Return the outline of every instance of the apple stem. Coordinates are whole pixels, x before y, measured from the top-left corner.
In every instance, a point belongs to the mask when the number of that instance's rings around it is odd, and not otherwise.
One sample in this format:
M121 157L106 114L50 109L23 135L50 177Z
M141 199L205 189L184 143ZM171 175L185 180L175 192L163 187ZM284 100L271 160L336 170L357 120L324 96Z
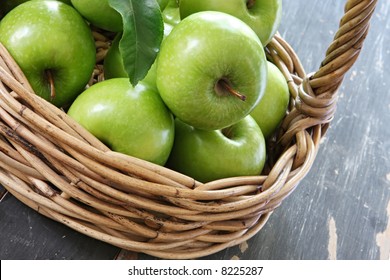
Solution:
M50 70L46 70L48 71L45 71L50 85L50 99L53 100L55 98L56 94L56 92L54 82L53 76L51 71Z
M247 4L246 4L248 9L251 9L255 4L256 0L247 0Z
M222 79L218 81L219 84L231 94L237 97L243 101L247 100L246 99L246 96L237 91L230 86L228 82L224 79Z
M231 127L223 128L221 131L223 135L229 139L232 139L233 137L233 126L229 126Z

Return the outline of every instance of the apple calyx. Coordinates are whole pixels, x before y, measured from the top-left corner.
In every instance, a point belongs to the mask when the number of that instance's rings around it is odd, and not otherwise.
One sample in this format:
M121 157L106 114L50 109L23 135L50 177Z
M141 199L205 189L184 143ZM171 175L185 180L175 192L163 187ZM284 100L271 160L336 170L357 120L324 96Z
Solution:
M51 70L49 69L44 71L45 73L45 75L50 86L50 101L53 101L56 96L56 92L54 82L53 74Z
M246 96L233 88L230 84L228 79L224 78L222 78L218 80L215 85L215 91L219 96L223 96L229 94L230 94L238 98L243 101L247 100L246 99Z
M249 9L250 9L255 5L256 1L257 0L247 0L246 5L248 10Z

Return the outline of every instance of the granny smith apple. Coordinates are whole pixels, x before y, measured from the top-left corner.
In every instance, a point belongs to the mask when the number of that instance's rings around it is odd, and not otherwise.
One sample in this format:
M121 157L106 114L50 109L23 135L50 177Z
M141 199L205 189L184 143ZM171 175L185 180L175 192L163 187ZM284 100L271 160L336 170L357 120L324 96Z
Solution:
M68 5L58 1L28 1L14 8L0 21L0 41L4 44L23 71L30 83L36 94L50 101L57 106L63 106L73 101L76 96L82 91L88 82L94 69L96 52L94 41L91 31L85 21L75 9Z
M250 115L255 119L262 131L265 137L268 138L276 129L286 114L290 98L289 90L287 82L282 72L271 62L267 62L268 72L267 84L264 96L259 103L251 113Z
M175 120L175 139L171 154L167 163L167 167L187 175L203 183L222 178L249 175L259 175L264 167L266 156L265 140L260 129L252 117L248 116L235 124L221 130L207 131L197 129L184 123L178 119Z
M97 83L90 87L77 97L68 110L68 115L74 119L113 150L122 153L158 164L164 165L170 153L174 139L174 123L172 115L162 101L158 93L152 88L141 82L134 87L130 84L129 78L116 78Z
M125 77L129 77L125 69L123 59L119 47L119 43L122 37L122 33L118 33L115 37L108 51L104 60L104 75L106 79ZM144 82L156 87L156 62L152 64L152 65L147 75L143 80ZM166 38L172 29L174 27L164 22L164 38Z
M157 0L158 5L159 3L160 9L162 12L167 6L170 0Z
M161 96L173 114L186 123L199 129L214 130L232 125L250 113L260 100L263 95L266 83L267 71L265 54L260 41L252 29L239 19L225 13L210 11L206 11L193 14L183 20L173 28L170 34L162 43L160 52L157 59L157 86Z
M23 3L32 0L3 0L1 1L0 10L0 19L7 13L14 8L19 5ZM69 5L71 5L71 1L69 0L57 0L65 3ZM38 0L34 0L36 1Z
M119 46L119 42L122 36L119 32L115 37L107 53L103 63L104 75L105 79L120 78L128 78L128 75L124 67L124 64L122 56L120 52ZM153 63L146 76L143 80L144 83L146 83L155 88L157 88L156 83L156 63Z
M178 24L180 21L180 15L179 6L177 0L169 0L168 4L162 12L163 20L167 23L174 26Z
M3 0L2 2L1 0L0 9L1 13L4 15L10 11L17 6L25 2L29 1L31 0Z
M122 33L118 33L115 37L111 44L111 45L104 59L104 73L105 79L118 78L124 78L129 76L125 70L123 61L122 56L119 49L119 43L122 37Z
M265 47L268 43L276 32L280 24L282 13L282 0L226 0L222 1L216 0L180 0L180 15L182 19L191 14L201 11L211 10L224 12L233 15L247 23L256 33Z
M108 0L71 0L72 4L79 13L92 24L95 26L108 31L117 32L122 31L123 27L122 17L118 12L109 5Z

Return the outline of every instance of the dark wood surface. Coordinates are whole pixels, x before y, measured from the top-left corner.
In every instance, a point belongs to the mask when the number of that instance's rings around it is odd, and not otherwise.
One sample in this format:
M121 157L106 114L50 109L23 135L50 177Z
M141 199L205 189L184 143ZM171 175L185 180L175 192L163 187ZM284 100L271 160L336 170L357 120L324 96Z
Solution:
M383 0L379 2L373 18L370 32L358 61L347 75L339 92L340 97L336 114L329 130L324 139L315 163L309 175L300 183L298 187L271 216L264 228L254 237L245 243L210 256L204 259L321 259L389 259L390 245L390 82L390 1ZM87 237L42 216L22 204L9 194L5 194L0 203L0 259L151 259L146 255L127 252ZM284 0L283 21L279 32L293 47L300 57L307 72L316 71L336 31L343 12L344 1L336 0L320 1ZM3 192L0 186L0 198Z

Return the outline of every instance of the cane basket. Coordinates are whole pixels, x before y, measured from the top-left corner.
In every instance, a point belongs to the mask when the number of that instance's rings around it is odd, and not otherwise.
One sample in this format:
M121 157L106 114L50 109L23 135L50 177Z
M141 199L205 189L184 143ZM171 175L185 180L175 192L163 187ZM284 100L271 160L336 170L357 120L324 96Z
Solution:
M310 74L306 73L293 49L278 33L265 48L267 56L283 73L288 83L291 97L288 112L279 129L268 143L268 157L265 170L262 175L227 178L203 184L170 169L112 151L67 116L65 112L34 94L24 75L4 46L0 45L0 182L17 199L42 214L88 236L125 249L167 259L190 259L203 257L244 242L260 231L272 213L293 191L309 171L316 157L320 142L334 116L337 100L337 92L345 74L357 59L369 29L369 22L376 5L377 0L348 0L338 30L317 72Z

